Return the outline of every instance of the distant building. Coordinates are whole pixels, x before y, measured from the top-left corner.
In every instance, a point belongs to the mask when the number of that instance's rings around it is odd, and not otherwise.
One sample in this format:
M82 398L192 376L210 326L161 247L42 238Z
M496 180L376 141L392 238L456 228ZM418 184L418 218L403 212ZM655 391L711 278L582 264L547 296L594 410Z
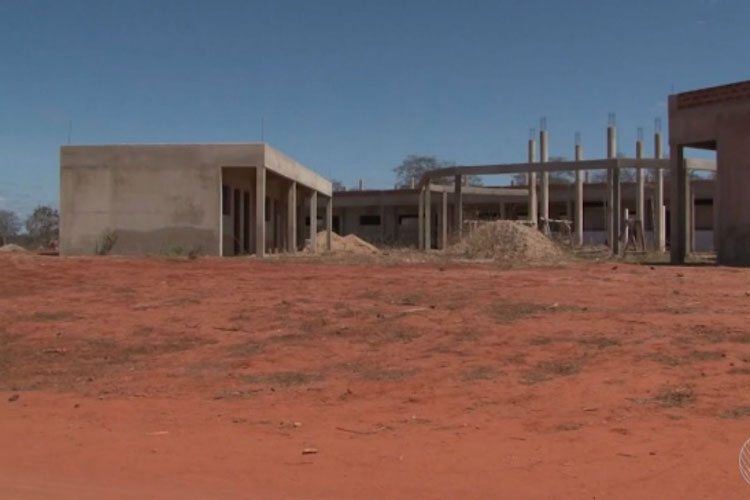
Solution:
M331 231L330 220L332 187L330 182L266 144L226 144L214 145L190 144L186 145L142 145L62 146L60 153L60 254L65 255L80 255L100 253L135 255L189 252L220 256L251 254L262 256L267 252L294 251L302 247L306 238L315 238L316 231L304 232L310 213L317 214L318 201L325 207L323 221Z

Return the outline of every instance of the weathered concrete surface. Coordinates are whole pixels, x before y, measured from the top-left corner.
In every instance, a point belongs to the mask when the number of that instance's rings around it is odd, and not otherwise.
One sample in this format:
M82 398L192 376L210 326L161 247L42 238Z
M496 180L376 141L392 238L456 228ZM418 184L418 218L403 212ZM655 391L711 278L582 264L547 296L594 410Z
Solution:
M94 254L108 241L112 244L109 253L126 255L161 254L176 250L195 251L208 255L234 254L233 241L245 235L245 220L240 224L241 234L234 235L234 205L230 216L222 214L222 170L226 177L225 182L232 192L255 194L255 166L265 166L269 173L269 192L278 197L282 183L292 181L325 194L331 194L331 183L265 144L191 144L187 145L132 145L62 146L60 152L60 251L62 255ZM273 232L269 238L273 245L279 245ZM244 214L244 198L239 206ZM278 230L271 223L271 232ZM251 228L257 227L253 219Z
M672 95L669 99L669 113L670 147L672 151L672 178L684 181L673 183L671 201L671 258L674 263L682 262L689 250L689 237L686 177L683 166L679 162L684 147L693 147L717 150L716 233L715 241L718 263L726 265L750 266L750 213L747 209L748 193L750 187L750 81Z

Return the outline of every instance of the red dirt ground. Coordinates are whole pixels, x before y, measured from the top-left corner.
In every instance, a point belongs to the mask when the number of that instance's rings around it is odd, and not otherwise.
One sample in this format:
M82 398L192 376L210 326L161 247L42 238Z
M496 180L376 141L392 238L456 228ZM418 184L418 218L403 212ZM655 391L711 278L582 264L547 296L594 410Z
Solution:
M331 261L182 260L106 258L62 258L10 255L0 257L0 462L0 499L150 499L261 498L266 499L597 498L748 498L750 490L737 473L738 449L750 435L750 270L707 267L654 267L607 263L574 265L552 269L503 270L489 265L429 264L336 264Z

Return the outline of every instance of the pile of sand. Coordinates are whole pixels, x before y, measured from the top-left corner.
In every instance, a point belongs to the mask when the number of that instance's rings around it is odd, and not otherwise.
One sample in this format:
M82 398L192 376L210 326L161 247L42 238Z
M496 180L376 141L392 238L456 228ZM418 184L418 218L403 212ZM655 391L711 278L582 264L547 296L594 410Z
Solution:
M20 246L15 244L5 244L7 245L0 246L0 253L23 253L27 252L27 250Z
M349 234L343 237L332 231L332 246L331 250L334 252L343 252L361 254L377 254L381 253L378 248L353 234ZM322 231L317 234L317 248L318 252L326 251L326 231Z
M513 264L540 264L560 262L566 258L566 252L557 244L534 228L519 222L502 220L481 224L451 248L451 253L459 254L469 258L498 260Z

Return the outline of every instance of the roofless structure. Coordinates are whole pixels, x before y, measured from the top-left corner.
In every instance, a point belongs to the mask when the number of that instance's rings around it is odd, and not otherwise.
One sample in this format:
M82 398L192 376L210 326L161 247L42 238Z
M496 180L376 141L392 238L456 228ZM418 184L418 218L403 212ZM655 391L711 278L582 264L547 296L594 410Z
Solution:
M584 180L582 172L589 170L605 170L607 174L607 199L606 208L607 242L614 253L619 253L624 244L625 215L622 209L621 183L620 178L622 169L637 169L635 223L643 230L645 219L645 170L655 170L656 188L655 246L658 251L665 250L665 229L664 184L663 171L672 168L672 161L662 158L662 142L661 131L654 132L654 158L644 158L642 138L636 144L636 158L618 157L616 127L612 123L607 129L607 159L584 160L581 144L576 144L575 161L548 161L548 131L543 129L540 133L539 156L540 161L536 161L536 144L533 138L528 141L528 162L524 163L465 166L454 166L425 173L419 182L420 194L419 226L421 250L431 248L430 208L432 192L436 190L433 179L451 177L455 179L453 187L454 210L456 237L460 239L463 225L463 176L473 175L527 174L527 190L528 218L542 229L549 225L549 172L575 171L575 184L574 222L575 240L580 245L583 240L583 220ZM712 171L716 169L715 163L709 160L680 158L681 171L704 170ZM442 212L446 211L447 197L442 197ZM448 231L444 226L438 233L445 235ZM537 182L537 175L541 175L541 182Z
M689 162L684 161L684 148L689 147L717 151L717 185L715 197L716 210L715 223L717 259L719 264L749 266L750 262L750 175L750 81L736 83L677 94L669 97L669 123L672 177L677 181L673 183L671 234L671 261L676 264L683 263L688 253L689 217Z

